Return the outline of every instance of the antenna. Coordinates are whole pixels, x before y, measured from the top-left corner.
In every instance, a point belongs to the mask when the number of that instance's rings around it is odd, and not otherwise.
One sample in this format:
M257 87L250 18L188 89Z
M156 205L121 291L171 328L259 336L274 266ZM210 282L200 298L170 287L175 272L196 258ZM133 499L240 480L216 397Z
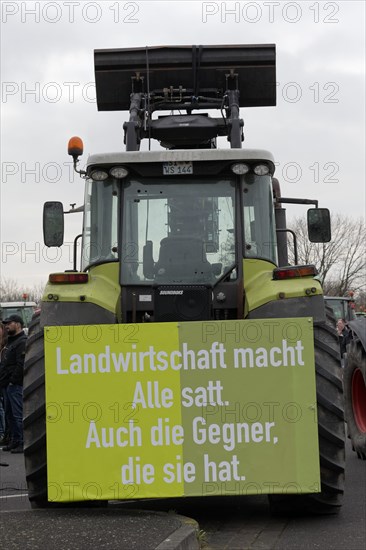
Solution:
M146 55L146 60L147 82L147 117L149 117L147 123L148 121L148 140L149 146L148 148L150 152L151 148L151 136L150 115L150 76L149 63L148 46L145 47ZM145 113L145 125L146 123L146 111ZM144 127L145 131L146 131L146 126Z

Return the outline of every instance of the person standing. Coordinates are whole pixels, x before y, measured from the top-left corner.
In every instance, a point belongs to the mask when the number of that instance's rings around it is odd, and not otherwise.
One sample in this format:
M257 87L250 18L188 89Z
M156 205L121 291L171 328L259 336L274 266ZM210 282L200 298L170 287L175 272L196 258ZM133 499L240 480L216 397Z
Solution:
M0 447L5 446L9 443L8 430L8 425L6 421L5 411L6 389L4 388L0 388ZM1 373L2 362L2 358L4 353L7 340L7 336L4 325L3 326L2 321L0 321L0 371Z
M8 336L8 339L2 361L2 367L0 373L0 387L6 387L6 413L9 420L10 436L11 439L9 445L3 447L3 451L9 451L13 453L23 453L23 375L26 341L27 337L23 329L24 324L22 318L17 315L12 315L2 321Z
M344 367L344 356L347 352L347 345L351 342L352 338L352 334L350 330L347 325L346 320L340 317L337 322L336 328L338 336L340 348L341 355L341 359L342 367Z

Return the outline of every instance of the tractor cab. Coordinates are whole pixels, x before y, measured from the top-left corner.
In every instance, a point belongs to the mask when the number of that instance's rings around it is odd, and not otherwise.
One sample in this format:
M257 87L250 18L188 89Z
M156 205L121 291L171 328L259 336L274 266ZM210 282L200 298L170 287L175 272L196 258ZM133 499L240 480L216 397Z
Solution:
M271 263L273 269L277 262L277 251L271 177L274 167L273 159L268 152L233 150L196 150L193 155L175 151L139 153L139 163L135 153L124 153L108 159L91 158L90 177L86 187L83 239L83 271L101 262L120 262L120 283L126 298L122 300L123 317L127 322L147 320L161 321L166 319L199 320L211 318L210 312L213 306L215 319L237 318L239 284L242 280L243 258L259 258ZM171 311L172 296L186 304L182 310ZM108 177L102 181L93 180L93 173L99 177L102 172ZM217 297L212 305L213 288ZM111 176L118 171L122 177Z

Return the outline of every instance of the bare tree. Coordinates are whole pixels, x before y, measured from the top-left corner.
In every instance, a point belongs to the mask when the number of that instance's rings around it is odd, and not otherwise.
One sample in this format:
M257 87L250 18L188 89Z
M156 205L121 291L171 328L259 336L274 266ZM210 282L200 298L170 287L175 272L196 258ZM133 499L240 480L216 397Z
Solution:
M365 312L366 314L366 290L363 290L357 294L355 298L356 304L356 310L358 311Z
M0 302L25 301L33 301L37 303L40 301L43 291L45 285L41 283L32 287L22 287L16 279L8 278L0 278Z
M306 220L300 216L288 223L288 227L295 231L298 238L298 260L300 264L314 264L317 268L326 294L343 296L349 290L358 291L366 289L366 228L365 221L361 219L353 220L340 214L334 214L332 218L332 240L328 243L310 243L307 236L307 227ZM294 246L289 244L289 261L293 264L294 254Z

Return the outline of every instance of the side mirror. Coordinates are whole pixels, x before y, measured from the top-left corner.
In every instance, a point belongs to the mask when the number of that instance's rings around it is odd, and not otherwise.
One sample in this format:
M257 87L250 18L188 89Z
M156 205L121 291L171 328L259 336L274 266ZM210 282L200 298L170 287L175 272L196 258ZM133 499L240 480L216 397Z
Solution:
M153 242L151 241L146 241L146 243L143 248L143 273L145 278L149 279L153 279L155 274L154 267L155 266L153 256Z
M330 213L328 209L322 208L313 208L308 210L307 214L308 234L310 242L319 243L330 242L331 238L331 232Z
M51 201L44 204L43 215L43 230L44 242L47 247L58 247L62 246L64 237L64 214L63 205L61 202Z

